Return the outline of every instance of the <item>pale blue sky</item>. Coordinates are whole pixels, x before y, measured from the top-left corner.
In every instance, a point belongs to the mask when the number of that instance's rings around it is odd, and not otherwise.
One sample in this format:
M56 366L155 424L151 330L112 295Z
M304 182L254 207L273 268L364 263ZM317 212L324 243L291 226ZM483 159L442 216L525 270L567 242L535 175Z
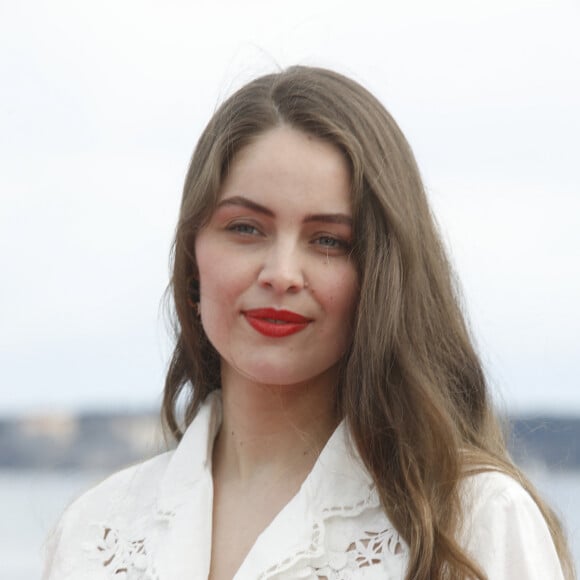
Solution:
M397 1L342 3L335 1L256 2L138 0L63 1L21 0L0 3L0 240L0 413L96 407L114 409L158 406L170 345L159 304L168 278L168 256L185 170L196 140L218 102L251 77L295 63L329 66L355 78L373 91L393 113L414 147L432 202L464 288L466 304L480 351L497 395L511 411L580 413L580 257L580 109L580 8L577 0Z

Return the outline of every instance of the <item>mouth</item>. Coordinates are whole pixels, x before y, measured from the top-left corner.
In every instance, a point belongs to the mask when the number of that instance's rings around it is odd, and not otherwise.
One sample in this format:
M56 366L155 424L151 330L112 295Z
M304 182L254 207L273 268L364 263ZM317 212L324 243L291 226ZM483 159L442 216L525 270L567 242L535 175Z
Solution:
M244 311L243 314L250 325L257 331L263 335L273 338L282 338L299 332L307 327L311 320L301 315L291 311L285 310L278 310L270 308L261 308Z

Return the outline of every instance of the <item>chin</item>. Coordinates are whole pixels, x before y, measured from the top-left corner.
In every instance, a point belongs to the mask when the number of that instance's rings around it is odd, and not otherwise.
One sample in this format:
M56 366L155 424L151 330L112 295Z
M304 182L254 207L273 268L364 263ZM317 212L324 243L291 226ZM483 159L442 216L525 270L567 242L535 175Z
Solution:
M319 381L326 382L336 367L334 365L328 368L320 368L317 364L317 368L306 368L302 365L296 362L290 362L286 360L283 365L271 364L264 364L263 361L251 368L246 367L246 372L241 373L248 379L258 384L293 387L294 386L303 386L309 384L317 384ZM240 372L244 369L237 369Z

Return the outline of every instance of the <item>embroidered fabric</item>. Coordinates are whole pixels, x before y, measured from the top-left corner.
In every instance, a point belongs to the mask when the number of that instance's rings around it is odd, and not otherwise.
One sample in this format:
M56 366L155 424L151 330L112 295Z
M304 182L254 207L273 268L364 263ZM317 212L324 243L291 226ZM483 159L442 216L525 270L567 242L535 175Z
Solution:
M399 578L406 549L396 530L392 527L384 528L385 520L374 484L369 483L362 497L358 502L351 504L333 505L322 510L322 520L313 524L308 547L291 555L267 569L258 576L259 580L279 578L308 578L324 580L337 580L366 577L361 571L371 567L373 571L380 573L383 580L385 570L397 570L393 577ZM377 531L364 531L361 538L360 521L356 518L363 513L368 529Z
M217 427L218 399L212 398L200 411L174 452L164 454L115 474L82 496L69 507L46 545L45 580L169 580L206 575L211 547L211 475L209 471L211 446ZM330 439L300 491L258 539L239 571L238 579L315 580L400 580L405 577L409 550L382 509L371 479L348 440L346 426L341 424ZM502 473L485 472L465 478L464 486L465 528L458 540L489 577L506 580L517 577L564 579L547 525L533 500L517 482Z
M406 549L397 532L392 528L377 531L365 531L363 536L351 541L346 550L322 550L323 532L319 524L315 524L312 531L312 541L307 549L295 554L260 574L258 578L264 580L278 577L313 578L320 580L349 580L361 578L361 572L368 568L384 576L386 571L394 571L393 562L389 563L388 559L400 560ZM95 544L86 546L91 559L97 560L108 578L116 580L161 580L155 569L146 537L134 536L127 537L120 530L105 524L98 524Z
M307 549L297 552L280 562L269 568L258 576L258 580L272 579L278 577L282 571L284 572L295 567L296 563L302 561L306 558L311 558L312 556L320 553L320 541L322 537L322 530L320 524L314 524L312 532L311 541ZM300 575L296 577L304 577Z
M389 564L389 560L399 560L405 551L404 545L396 531L392 527L378 532L370 531L365 531L363 536L352 542L345 551L340 552L330 551L324 555L323 561L318 561L311 569L314 576L321 580L350 580L361 576L360 571L366 568L371 568L378 573L383 575L388 570L394 567Z
M107 576L112 579L119 580L161 580L156 572L146 538L138 536L134 537L126 537L120 530L105 524L97 524L97 538L94 545L86 545L85 549L89 552L89 558L96 560L102 565Z

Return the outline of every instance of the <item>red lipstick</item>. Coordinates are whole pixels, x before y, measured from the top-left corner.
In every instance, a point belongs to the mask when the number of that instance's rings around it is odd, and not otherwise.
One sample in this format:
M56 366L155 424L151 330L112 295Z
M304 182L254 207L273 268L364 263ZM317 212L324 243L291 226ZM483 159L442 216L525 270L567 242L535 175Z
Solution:
M247 321L256 330L267 337L278 338L285 337L296 333L304 329L311 320L291 311L285 310L279 310L271 308L262 308L244 311L243 313Z

